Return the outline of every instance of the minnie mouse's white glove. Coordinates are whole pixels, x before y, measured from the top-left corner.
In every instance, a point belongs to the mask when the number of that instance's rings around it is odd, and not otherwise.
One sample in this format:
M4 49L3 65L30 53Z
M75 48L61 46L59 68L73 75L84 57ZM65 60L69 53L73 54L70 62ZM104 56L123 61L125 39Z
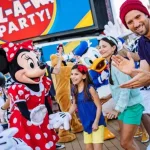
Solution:
M12 128L8 129L0 133L0 150L31 150L33 149L28 146L27 145L25 142L20 139L14 138L13 137L18 131L18 129L16 128Z
M46 109L45 105L40 105L36 107L31 111L30 115L31 123L37 126L41 125L42 124L45 117L47 113L47 107Z
M72 118L70 114L71 113L65 112L57 112L59 113L49 115L50 122L49 120L50 124L50 127L57 128L55 129L59 128L67 130L71 129L70 128L70 121Z
M18 142L17 147L16 145L16 150L34 150L29 146L25 143L25 142L20 139L14 138L14 140Z

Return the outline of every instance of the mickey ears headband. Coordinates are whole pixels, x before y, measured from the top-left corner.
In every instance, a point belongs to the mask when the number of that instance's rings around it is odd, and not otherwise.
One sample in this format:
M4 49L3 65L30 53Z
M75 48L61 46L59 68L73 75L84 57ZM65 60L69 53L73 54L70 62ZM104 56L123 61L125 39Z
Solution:
M15 56L17 52L21 49L25 49L29 50L29 51L34 49L33 44L34 43L30 40L28 41L26 41L22 43L6 43L1 46L4 50L6 53L6 55L8 62L11 62Z

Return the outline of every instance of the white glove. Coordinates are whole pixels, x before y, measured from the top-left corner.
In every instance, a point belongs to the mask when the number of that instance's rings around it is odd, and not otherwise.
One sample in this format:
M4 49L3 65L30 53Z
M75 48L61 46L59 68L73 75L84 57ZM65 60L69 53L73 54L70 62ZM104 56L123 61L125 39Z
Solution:
M70 114L71 113L65 112L58 112L58 113L50 115L49 117L50 121L50 127L57 128L55 129L59 128L63 129L64 127L65 130L69 130L70 128L70 121L72 118Z
M122 42L118 39L118 37L122 37L121 33L121 29L118 23L117 24L113 24L110 20L108 23L108 25L105 25L104 28L104 32L106 36L111 36L115 38L118 42L117 48L118 46L118 51L122 49L123 47L123 46Z
M16 150L16 147L13 145L15 145L15 141L14 141L13 137L18 131L18 129L16 128L11 128L6 130L1 133L0 134L0 149L3 150Z
M45 105L40 105L36 107L31 111L30 115L31 123L37 126L41 125L42 124L45 117L47 113L47 109L46 109Z
M64 60L64 61L68 61L72 59L73 57L74 59L74 54L72 52L68 54L65 54L62 56Z
M65 54L61 57L63 57L64 61L68 61L69 60L69 56Z
M50 125L50 129L54 129L55 127L56 129L59 128L59 129L64 129L64 124L61 124L61 122L60 123L57 116L58 116L58 114L51 114L51 115L49 115L49 118L50 118L50 124L49 125ZM68 124L66 125L65 126L67 126L67 127L65 127L67 131L70 127L68 127ZM59 114L60 115L60 114ZM61 125L60 125L61 124Z
M29 146L25 143L25 142L20 139L14 138L14 140L18 142L17 147L16 145L16 150L34 150Z
M54 120L56 120L56 113L54 114L50 114L49 117L49 125L50 129L53 129L54 128L53 125L55 122Z
M1 123L4 123L5 121L5 114L6 110L3 110L1 107L3 106L0 106L0 119Z
M27 145L27 144L20 139L14 138L13 137L18 131L18 129L16 128L12 128L8 129L0 133L0 150L33 150L28 146Z
M110 20L107 25L104 26L104 32L106 36L111 36L115 38L121 37L121 33L120 29L121 31L119 24L113 24Z
M109 76L109 75L106 71L102 71L101 76L102 81L105 80L107 80Z

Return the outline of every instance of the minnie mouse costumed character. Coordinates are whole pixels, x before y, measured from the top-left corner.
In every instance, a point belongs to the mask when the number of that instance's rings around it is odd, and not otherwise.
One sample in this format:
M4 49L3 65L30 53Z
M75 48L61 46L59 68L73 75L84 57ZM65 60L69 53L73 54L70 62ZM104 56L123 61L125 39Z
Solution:
M8 88L8 93L10 100L11 115L9 122L9 126L18 128L19 132L15 134L15 137L21 139L27 143L33 150L56 150L55 144L58 140L58 137L53 129L52 130L49 121L50 107L47 99L45 98L48 93L50 88L51 82L48 78L44 76L46 69L46 65L38 60L36 55L33 50L32 41L28 41L19 44L9 43L3 44L2 47L3 49L0 50L0 71L4 73L9 72L12 78L16 83L12 85ZM59 121L59 114L57 114L58 119ZM61 120L62 122L62 117Z

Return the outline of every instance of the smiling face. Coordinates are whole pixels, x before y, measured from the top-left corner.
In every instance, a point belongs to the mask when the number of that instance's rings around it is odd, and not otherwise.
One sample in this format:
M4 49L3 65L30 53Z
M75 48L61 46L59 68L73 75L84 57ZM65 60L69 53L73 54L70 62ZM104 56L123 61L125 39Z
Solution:
M102 40L99 42L99 48L100 46L99 51L103 58L107 58L106 59L112 56L113 55L116 48L116 46L111 46L109 43Z
M79 85L82 81L83 83L83 81L86 77L85 73L84 76L80 71L79 73L78 69L72 69L71 74L71 80L74 85Z
M129 29L133 32L139 35L147 35L150 30L149 25L149 21L150 21L148 17L149 16L147 16L143 13L137 10L133 10L129 12L128 12L125 17L125 21Z
M24 51L20 53L17 58L17 62L20 67L24 69L19 70L15 73L15 77L19 82L31 84L39 84L40 80L40 78L44 75L46 70L45 69L45 65L39 61L37 56L34 52L30 51L29 52L25 51Z
M57 49L58 53L63 54L64 52L63 46L59 46L58 51Z

